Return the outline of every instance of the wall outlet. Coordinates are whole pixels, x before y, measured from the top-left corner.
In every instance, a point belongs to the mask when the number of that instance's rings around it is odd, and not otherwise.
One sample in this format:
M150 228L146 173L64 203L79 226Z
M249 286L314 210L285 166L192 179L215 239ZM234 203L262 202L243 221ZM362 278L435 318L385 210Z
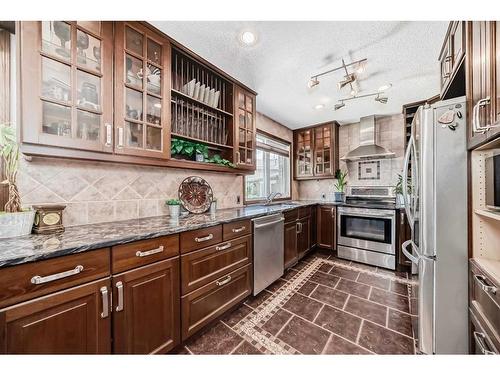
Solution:
M327 194L323 193L321 195L322 200L326 200L326 195Z

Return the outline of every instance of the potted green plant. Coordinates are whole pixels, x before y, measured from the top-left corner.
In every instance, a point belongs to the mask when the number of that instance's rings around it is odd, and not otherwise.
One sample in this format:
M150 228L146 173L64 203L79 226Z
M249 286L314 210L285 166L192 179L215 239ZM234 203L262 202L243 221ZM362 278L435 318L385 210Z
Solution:
M16 182L19 163L19 147L16 140L15 129L7 124L0 124L0 153L4 167L5 180L0 183L8 186L8 199L3 212L0 212L0 238L16 237L30 234L32 230L35 214L35 210L26 209L22 209L20 197Z
M337 202L345 202L345 188L347 184L347 171L344 172L339 169L335 172L335 177L336 181L334 185L334 186L337 191L334 192L334 200Z
M169 209L169 213L170 217L174 218L178 218L180 214L180 207L181 203L179 199L170 199L166 201L166 205L167 205Z
M394 192L396 195L397 201L400 206L404 206L405 205L404 201L403 192L403 176L400 174L398 174L398 180L394 188ZM408 180L407 181L407 188L408 194L411 194L411 187Z

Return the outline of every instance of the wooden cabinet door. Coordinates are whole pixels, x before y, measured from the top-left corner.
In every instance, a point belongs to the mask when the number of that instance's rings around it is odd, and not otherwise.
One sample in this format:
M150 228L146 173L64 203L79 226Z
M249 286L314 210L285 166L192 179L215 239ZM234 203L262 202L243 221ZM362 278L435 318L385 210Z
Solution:
M115 153L122 154L165 159L169 157L170 137L169 133L170 115L170 46L167 39L138 23L115 22L115 133L116 137Z
M311 209L311 217L310 215L311 221L310 227L309 229L311 241L310 239L310 247L312 248L316 246L317 242L317 206L313 206Z
M441 93L444 93L449 83L451 75L452 69L452 64L451 45L449 37L447 35L442 48L441 54L439 58L440 68L440 83Z
M0 311L0 353L12 354L110 354L111 342L110 283L108 278L97 281L86 284L6 308Z
M297 242L297 225L295 221L287 223L284 224L284 267L287 268L296 263L298 259Z
M336 210L334 206L319 206L317 210L317 245L320 247L330 249L335 249L335 240Z
M306 129L304 130L300 130L295 132L295 150L294 154L295 162L295 178L305 178L313 176L313 129Z
M411 229L407 220L405 212L403 210L399 210L397 218L397 234L398 242L397 240L398 252L398 265L404 267L411 267L411 261L403 254L402 250L402 246L404 242L411 238Z
M299 225L297 237L297 251L299 259L303 257L310 249L310 217L306 217L301 219L296 223Z
M111 153L113 149L113 136L112 132L113 116L113 22L87 21L42 21L40 22L21 22L18 40L20 49L20 71L21 125L21 139L23 143Z
M453 21L452 24L450 34L450 44L451 48L452 64L451 63L453 73L457 70L465 54L465 48L466 50L465 41L465 21Z
M141 354L166 353L180 342L180 310L179 257L162 261L123 273L113 277L113 321L114 333L113 352L121 354Z
M491 66L491 23L487 21L469 21L467 24L467 57L468 61L467 68L467 78L466 82L467 90L467 101L468 147L473 148L486 140L487 134L480 132L475 132L473 128L472 119L473 109L479 100L483 99L491 95L491 74L490 70ZM479 122L483 125L489 124L491 119L491 104L479 107Z
M256 124L255 119L256 115L255 102L256 98L255 95L235 85L235 110L234 112L236 117L234 150L234 163L237 168L250 170L254 170L256 165Z

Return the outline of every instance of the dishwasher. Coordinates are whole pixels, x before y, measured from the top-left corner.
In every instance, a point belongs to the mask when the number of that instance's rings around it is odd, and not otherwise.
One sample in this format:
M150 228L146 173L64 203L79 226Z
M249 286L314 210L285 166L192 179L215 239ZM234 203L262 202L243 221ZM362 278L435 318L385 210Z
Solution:
M253 295L255 296L283 275L284 271L284 216L280 213L253 219L253 273L254 277L253 290Z

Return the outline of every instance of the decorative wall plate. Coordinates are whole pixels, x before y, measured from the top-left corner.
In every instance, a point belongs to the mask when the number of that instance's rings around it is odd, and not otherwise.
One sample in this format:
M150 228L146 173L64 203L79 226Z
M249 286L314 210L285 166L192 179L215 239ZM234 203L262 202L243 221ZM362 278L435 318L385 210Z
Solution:
M198 176L192 176L187 178L180 184L178 194L183 207L188 211L192 213L204 213L209 209L213 199L213 193L212 189L206 180Z

